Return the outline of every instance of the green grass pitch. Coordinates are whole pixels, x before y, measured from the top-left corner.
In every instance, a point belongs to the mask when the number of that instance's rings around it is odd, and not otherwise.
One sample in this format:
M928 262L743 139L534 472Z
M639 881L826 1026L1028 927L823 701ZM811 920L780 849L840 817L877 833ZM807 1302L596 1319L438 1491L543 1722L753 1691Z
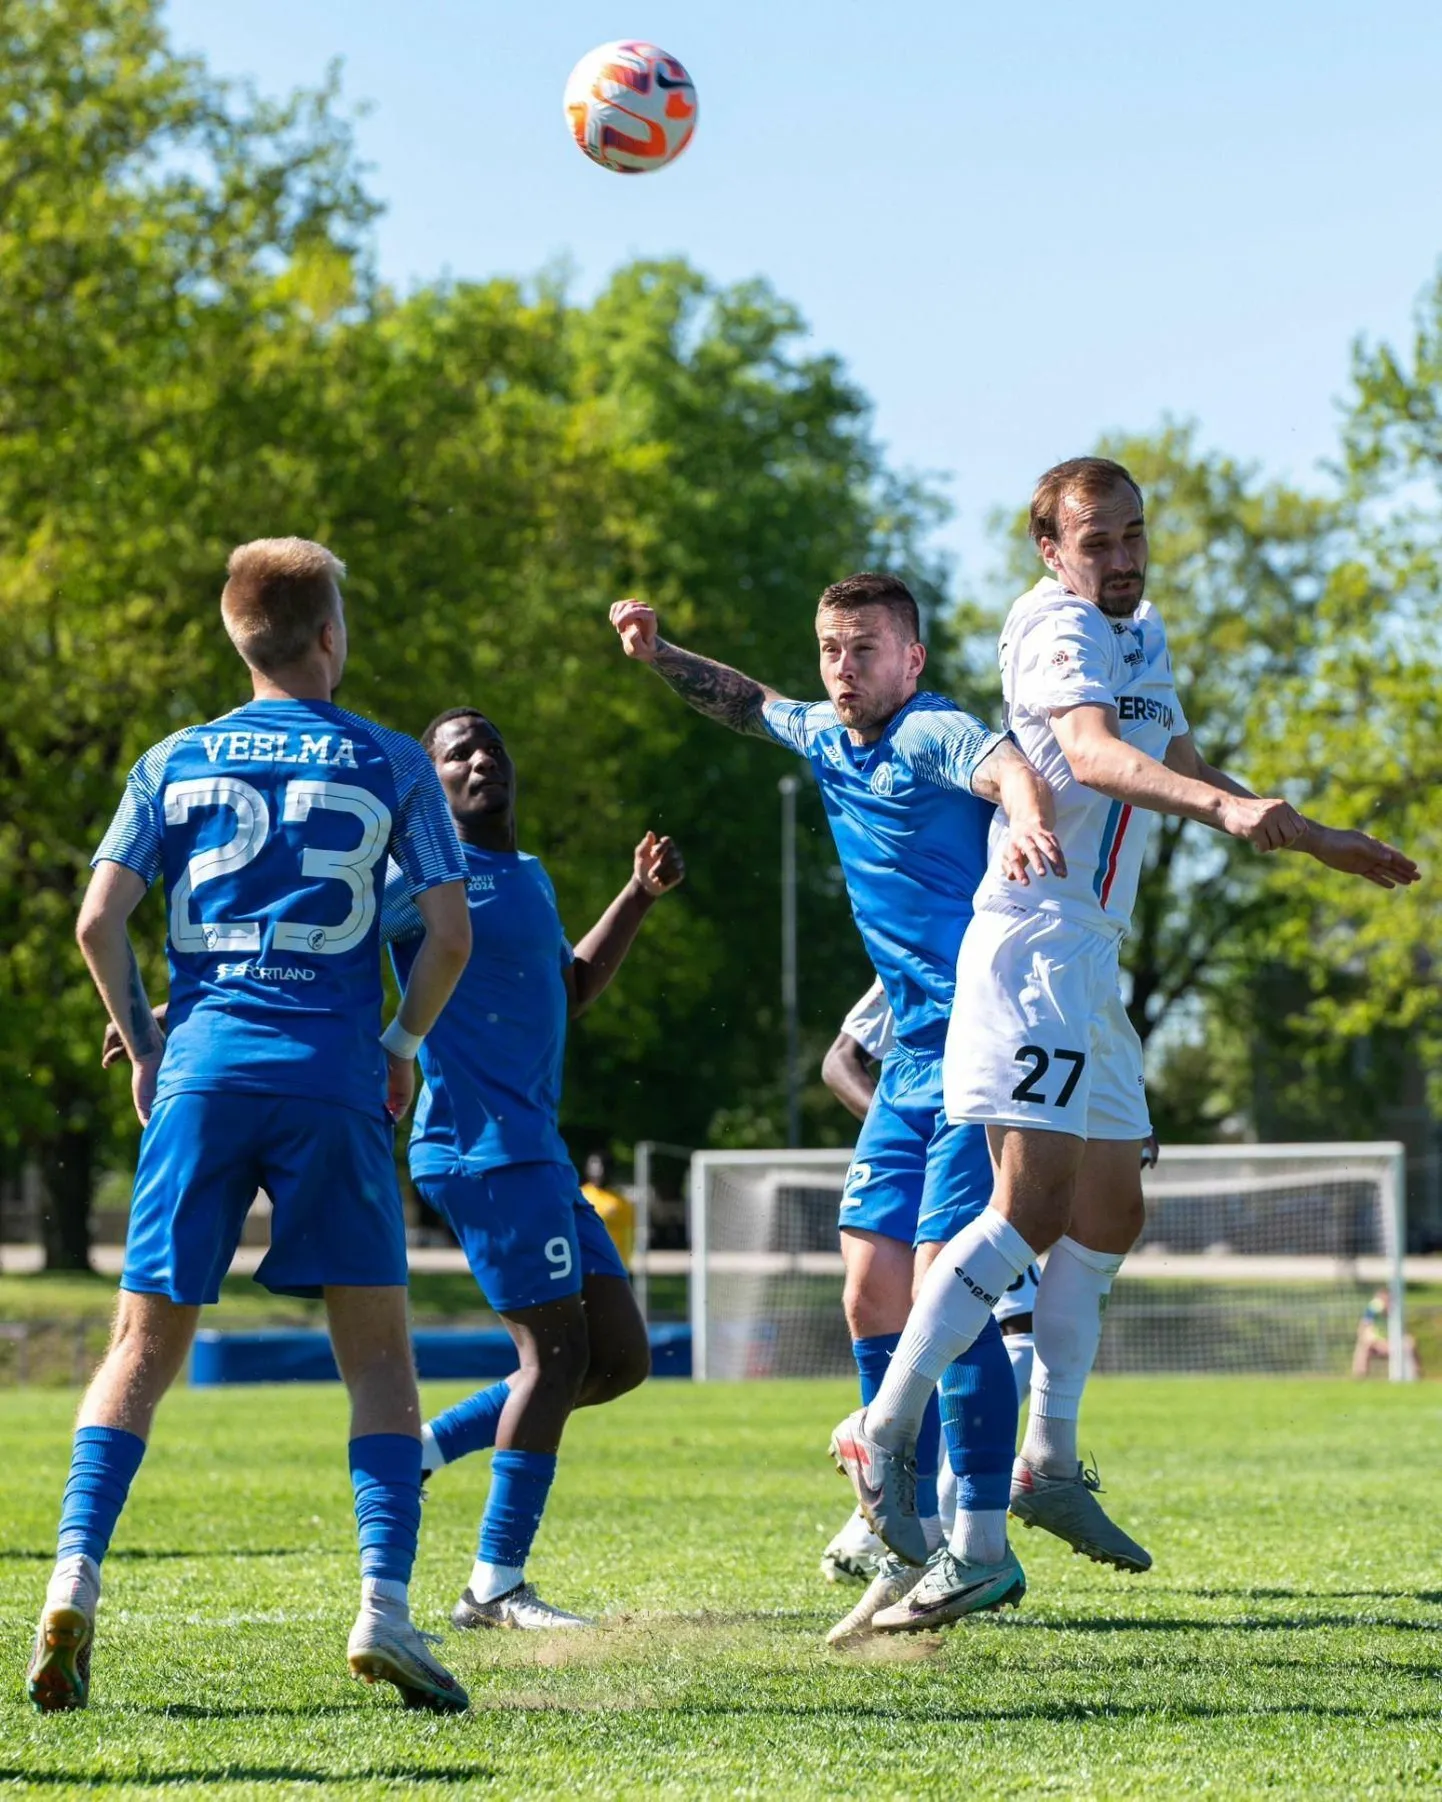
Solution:
M340 1388L179 1391L169 1400L108 1562L89 1713L41 1719L23 1701L22 1674L50 1557L74 1394L36 1390L0 1394L0 1792L41 1796L370 1797L673 1796L1380 1795L1442 1788L1442 1540L1439 1536L1439 1390L1304 1381L1110 1380L1094 1384L1084 1426L1119 1516L1156 1554L1152 1573L1131 1579L1093 1567L1037 1533L1014 1534L1032 1587L1022 1611L845 1657L826 1650L821 1635L854 1597L819 1580L819 1550L846 1512L848 1492L823 1457L827 1431L851 1402L844 1383L658 1384L573 1422L531 1572L543 1594L603 1617L603 1631L579 1637L447 1634L446 1654L471 1691L474 1710L459 1720L418 1717L346 1678L343 1651L357 1593ZM488 1462L482 1457L439 1475L427 1504L413 1596L422 1625L439 1627L468 1572ZM427 1406L449 1403L459 1386L430 1385Z

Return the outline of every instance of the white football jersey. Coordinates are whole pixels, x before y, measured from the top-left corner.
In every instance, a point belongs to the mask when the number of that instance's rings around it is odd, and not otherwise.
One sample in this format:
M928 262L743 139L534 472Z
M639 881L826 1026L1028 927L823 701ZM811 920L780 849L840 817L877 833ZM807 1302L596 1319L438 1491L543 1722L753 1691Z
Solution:
M1066 878L1032 876L1028 886L1006 880L997 867L996 849L1006 823L1000 809L993 822L989 866L975 897L976 909L1004 907L1057 913L1102 930L1125 931L1129 924L1153 813L1112 799L1076 781L1053 731L1052 714L1079 705L1103 705L1116 711L1121 739L1161 762L1172 738L1189 730L1175 689L1163 622L1146 600L1129 619L1113 619L1048 577L1012 605L998 646L1007 726L1028 759L1050 783L1056 796L1056 830L1068 867Z
M843 1019L841 1030L860 1044L869 1057L879 1061L885 1058L894 1043L894 1017L879 976Z

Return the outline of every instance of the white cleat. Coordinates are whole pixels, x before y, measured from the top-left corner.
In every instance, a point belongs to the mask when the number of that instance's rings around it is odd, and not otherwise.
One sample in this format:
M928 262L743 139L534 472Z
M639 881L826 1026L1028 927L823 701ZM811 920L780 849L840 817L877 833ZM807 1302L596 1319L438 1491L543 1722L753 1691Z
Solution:
M867 1523L858 1507L824 1550L820 1564L821 1575L830 1583L850 1582L868 1583L876 1574L886 1549Z
M99 1598L99 1570L89 1556L75 1555L59 1561L51 1577L27 1675L27 1692L33 1704L44 1713L83 1709L88 1705L95 1616Z
M506 1628L526 1630L573 1630L594 1628L595 1622L551 1605L539 1597L529 1583L523 1582L503 1595L483 1603L476 1601L468 1586L452 1612L451 1622L458 1629Z
M428 1650L429 1645L440 1643L440 1636L419 1631L407 1617L362 1609L352 1630L348 1645L348 1660L351 1674L369 1684L386 1681L398 1689L406 1708L458 1713L469 1707L469 1697L457 1680Z
M886 1553L875 1576L854 1608L828 1631L827 1644L838 1645L866 1636L873 1631L873 1620L880 1613L902 1602L925 1575L925 1568L908 1564L893 1553Z

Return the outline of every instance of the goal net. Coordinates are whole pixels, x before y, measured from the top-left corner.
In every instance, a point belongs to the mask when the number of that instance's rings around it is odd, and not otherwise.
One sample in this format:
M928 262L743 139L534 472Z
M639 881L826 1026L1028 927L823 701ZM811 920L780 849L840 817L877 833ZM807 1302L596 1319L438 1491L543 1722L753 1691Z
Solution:
M1401 1144L1383 1143L1169 1147L1143 1180L1147 1226L1112 1291L1097 1370L1116 1372L1344 1373L1350 1368L1363 1311L1371 1304L1393 1378L1407 1375L1403 1328L1404 1154ZM835 1224L850 1153L840 1150L699 1152L691 1163L689 1280L693 1368L697 1379L848 1375L853 1367L841 1303L842 1269Z

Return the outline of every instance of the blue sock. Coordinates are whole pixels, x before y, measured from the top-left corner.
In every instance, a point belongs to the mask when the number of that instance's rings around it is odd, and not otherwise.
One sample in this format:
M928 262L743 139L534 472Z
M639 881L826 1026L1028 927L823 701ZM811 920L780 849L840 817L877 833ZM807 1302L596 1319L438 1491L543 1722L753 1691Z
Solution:
M951 1466L958 1479L957 1507L959 1512L1004 1510L1008 1505L1018 1419L1016 1387L1000 1329L992 1318L969 1350L947 1367L941 1382L941 1414Z
M921 1420L915 1454L916 1472L916 1508L922 1521L936 1517L939 1511L937 1484L942 1438L938 1392L933 1388Z
M505 1449L496 1453L492 1462L491 1486L479 1534L478 1560L492 1564L524 1569L557 1469L557 1455Z
M494 1447L498 1424L510 1393L508 1380L503 1380L470 1396L428 1423L442 1457L448 1464L473 1452Z
M421 1454L420 1441L402 1434L370 1434L350 1440L348 1451L359 1535L362 1576L408 1583L417 1547L421 1508L420 1480Z
M864 1407L873 1400L883 1380L892 1354L901 1340L900 1332L852 1340L852 1348L859 1375L861 1400Z
M98 1564L103 1560L130 1487L147 1448L144 1440L124 1429L94 1426L75 1430L70 1468L63 1498L57 1549L58 1559L83 1553Z

